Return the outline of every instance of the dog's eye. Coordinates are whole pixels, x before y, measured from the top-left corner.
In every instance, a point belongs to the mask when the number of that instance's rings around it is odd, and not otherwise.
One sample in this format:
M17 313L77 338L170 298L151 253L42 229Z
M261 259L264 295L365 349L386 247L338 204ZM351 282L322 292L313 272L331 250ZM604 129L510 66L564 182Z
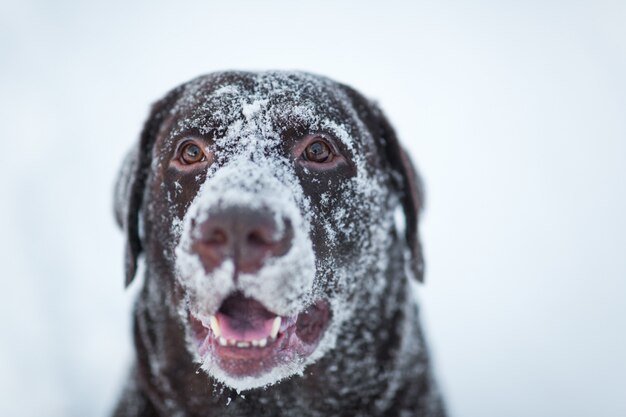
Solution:
M187 143L182 149L181 155L180 159L183 164L192 164L204 161L206 157L204 153L200 147L194 143Z
M305 150L303 155L306 160L312 162L321 163L330 162L334 155L329 145L322 141L318 140L308 145Z

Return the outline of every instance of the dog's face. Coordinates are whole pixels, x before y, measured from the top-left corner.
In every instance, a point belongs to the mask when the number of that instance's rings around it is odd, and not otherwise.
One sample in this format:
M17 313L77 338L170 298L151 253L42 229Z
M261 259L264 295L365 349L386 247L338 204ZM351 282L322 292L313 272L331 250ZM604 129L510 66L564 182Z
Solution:
M200 77L174 90L156 106L144 130L141 143L128 159L129 167L118 182L117 216L128 232L127 276L132 280L137 254L145 252L147 277L152 283L155 304L165 302L168 313L177 320L190 357L211 377L239 390L266 386L298 373L344 341L343 336L374 317L356 317L354 311L379 304L388 285L390 257L399 241L406 243L408 267L421 277L421 254L417 237L417 214L421 201L414 174L389 125L377 109L351 89L324 78L301 73L223 73ZM406 241L399 234L395 215L400 207L406 215Z

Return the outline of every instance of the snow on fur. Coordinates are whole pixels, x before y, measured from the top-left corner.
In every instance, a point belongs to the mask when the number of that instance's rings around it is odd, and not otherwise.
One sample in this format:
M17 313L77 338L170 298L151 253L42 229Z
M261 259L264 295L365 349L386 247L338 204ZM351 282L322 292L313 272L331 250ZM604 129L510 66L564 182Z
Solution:
M365 152L358 147L374 149L373 139L355 114L350 114L352 124L339 123L340 117L320 117L319 115L352 108L343 92L337 90L331 81L301 73L271 72L254 75L252 87L232 82L212 91L202 77L188 84L172 115L185 111L192 113L192 117L180 118L171 135L192 129L215 136L210 151L215 154L215 161L209 166L205 180L183 218L175 222L174 231L177 241L175 251L178 280L189 296L179 308L181 312L189 309L200 318L206 318L217 311L223 299L236 288L255 298L277 314L290 315L298 313L332 286L334 297L328 298L333 313L332 320L315 352L311 355L277 367L267 374L254 377L233 378L209 361L200 357L194 344L190 342L188 347L204 371L224 384L240 391L270 385L290 376L303 373L307 365L319 359L344 341L343 332L349 332L346 322L354 320L353 313L356 303L346 301L348 297L368 293L359 303L371 303L371 311L375 311L376 295L384 290L391 232L394 228L394 210L398 205L397 198L388 191L388 173L372 174L366 169ZM270 209L280 225L286 218L294 227L293 245L285 256L268 260L258 274L240 276L238 282L233 281L233 261L226 261L210 275L205 272L199 259L190 249L195 224L200 224L211 211L239 205ZM313 207L306 197L295 171L295 163L280 146L283 129L283 125L303 124L311 131L328 132L343 144L357 174L341 183L340 203L330 193L321 195L321 208ZM310 235L313 220L322 228L327 238L326 243L332 250L348 241L357 244L359 262L339 263L333 258L316 260ZM348 218L350 212L367 216L367 221L352 224ZM296 98L297 105L285 105L282 97ZM308 97L306 91L315 93L315 102ZM320 103L327 108L324 113L319 112ZM363 334L364 341L376 335Z

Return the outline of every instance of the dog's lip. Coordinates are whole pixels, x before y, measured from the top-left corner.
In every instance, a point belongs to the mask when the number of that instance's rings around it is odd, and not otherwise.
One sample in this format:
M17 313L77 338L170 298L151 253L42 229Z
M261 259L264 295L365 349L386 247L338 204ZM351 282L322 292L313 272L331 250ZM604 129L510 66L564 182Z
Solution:
M197 345L198 352L202 358L216 363L226 372L236 377L257 376L270 371L276 366L295 360L302 360L314 352L330 321L331 313L328 302L321 299L291 317L275 315L266 309L257 311L262 317L253 317L246 323L234 323L232 315L228 317L222 309L208 319L202 320L190 312L191 325Z

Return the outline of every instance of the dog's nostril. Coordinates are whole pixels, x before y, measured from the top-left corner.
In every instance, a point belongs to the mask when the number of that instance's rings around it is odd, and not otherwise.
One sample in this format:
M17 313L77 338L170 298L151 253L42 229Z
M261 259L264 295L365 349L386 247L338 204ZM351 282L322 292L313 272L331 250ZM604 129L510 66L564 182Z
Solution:
M254 230L249 233L248 234L247 239L248 243L258 246L268 245L272 243L273 243L262 231L258 230Z
M221 245L227 243L228 239L227 235L223 230L219 229L214 229L207 235L205 239L204 239L206 243Z

